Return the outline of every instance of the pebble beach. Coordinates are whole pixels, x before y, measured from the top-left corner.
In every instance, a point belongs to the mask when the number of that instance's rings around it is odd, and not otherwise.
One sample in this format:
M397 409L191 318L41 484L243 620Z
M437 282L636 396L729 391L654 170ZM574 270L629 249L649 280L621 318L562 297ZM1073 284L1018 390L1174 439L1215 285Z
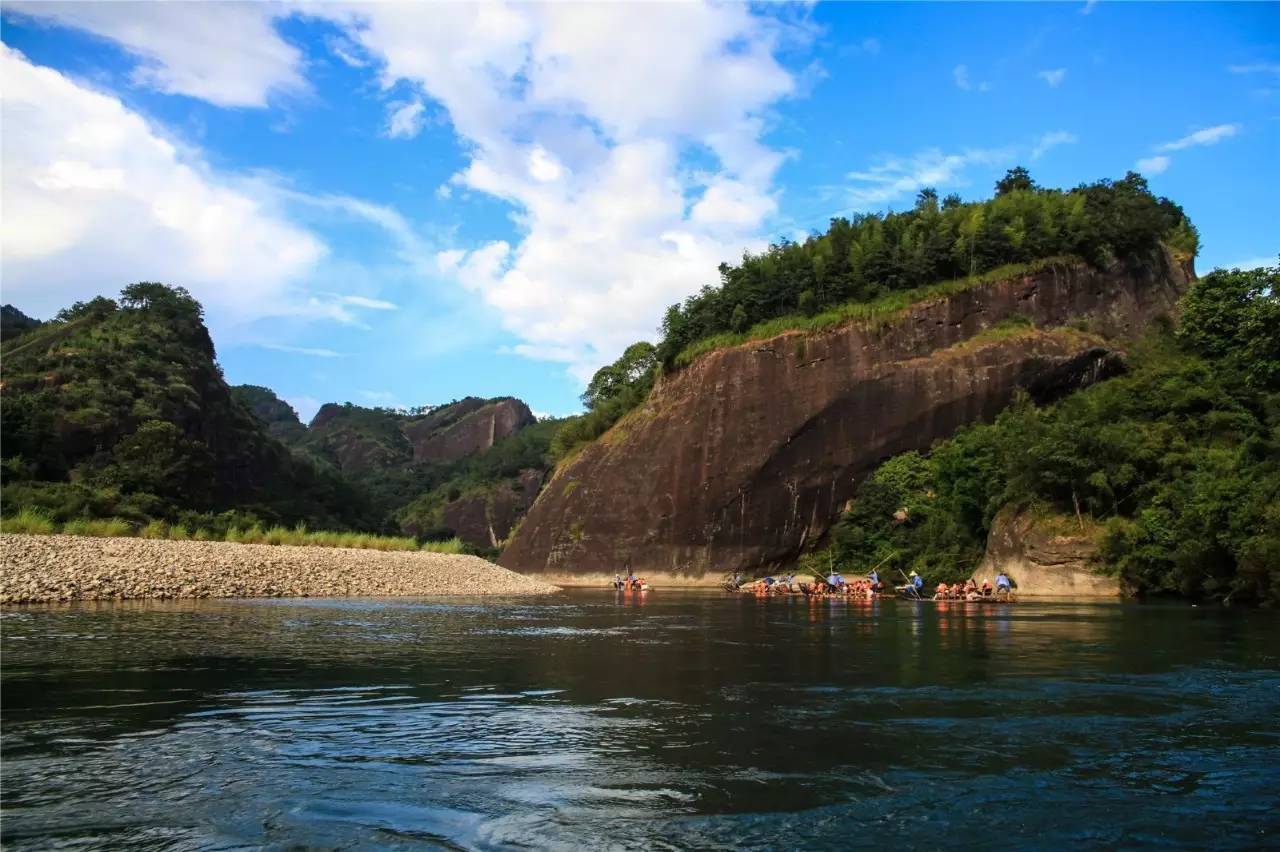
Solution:
M0 534L0 605L91 600L280 597L522 595L548 594L559 590L556 586L512 572L476 556L421 552L142 539Z

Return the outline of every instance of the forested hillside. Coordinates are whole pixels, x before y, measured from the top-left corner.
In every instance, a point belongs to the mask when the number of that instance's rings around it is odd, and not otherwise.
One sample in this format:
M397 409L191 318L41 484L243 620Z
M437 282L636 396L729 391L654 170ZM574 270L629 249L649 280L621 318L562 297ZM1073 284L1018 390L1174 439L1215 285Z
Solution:
M264 425L268 434L287 445L293 446L305 435L306 429L293 408L268 388L254 385L238 385L231 387L232 396Z
M1038 408L1027 399L1005 411L992 425L974 425L925 453L908 453L889 460L864 482L832 535L830 559L853 570L883 562L888 570L917 570L932 583L969 576L982 554L994 515L1008 503L1067 518L1070 528L1100 529L1102 563L1139 594L1169 593L1197 599L1280 602L1280 268L1251 271L1217 271L1200 280L1184 300L1179 325L1156 328L1131 356L1132 373L1086 389L1052 406ZM817 565L828 564L827 551L811 556Z
M3 408L3 513L11 517L24 507L41 511L57 522L88 518L119 518L137 525L157 519L223 534L229 527L303 523L315 529L405 532L430 540L453 537L444 509L461 496L473 501L541 482L556 421L538 423L520 400L467 398L445 405L406 411L326 404L309 427L268 387L226 386L198 303L181 289L146 282L125 288L118 300L99 298L64 309L53 322L41 324L8 305L5 309ZM487 528L470 543L486 549L493 545ZM512 518L494 534L505 535Z
M722 264L718 286L709 285L665 312L659 344L635 343L618 361L599 370L584 398L586 414L568 421L555 443L559 458L601 434L648 395L658 370L674 372L704 352L793 329L815 330L858 320L887 320L920 301L1050 265L1084 261L1101 270L1115 262L1144 264L1159 257L1161 244L1188 258L1198 251L1198 233L1177 204L1152 194L1144 178L1132 171L1118 181L1104 180L1067 190L1039 187L1024 168L1015 168L997 183L992 199L967 204L954 195L941 199L931 188L921 191L912 210L832 219L827 231L800 242L781 241L759 255L745 255L739 265Z
M180 520L190 526L225 527L233 518L214 518L224 512L249 514L266 523L305 523L328 528L362 528L372 523L367 500L343 478L293 454L289 449L266 434L260 423L233 396L221 374L199 304L182 289L141 282L125 288L117 301L100 297L63 310L55 320L5 344L3 394L3 499L6 515L23 506L46 509L55 519L114 516L140 522L150 519Z

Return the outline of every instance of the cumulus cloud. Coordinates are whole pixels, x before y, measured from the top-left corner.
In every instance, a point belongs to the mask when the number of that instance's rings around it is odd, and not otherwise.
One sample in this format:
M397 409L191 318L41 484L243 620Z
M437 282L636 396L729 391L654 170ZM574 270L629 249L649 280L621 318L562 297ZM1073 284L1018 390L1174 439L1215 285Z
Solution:
M374 297L372 281L364 293L318 292L317 280L325 277L324 267L342 264L316 234L297 223L297 204L307 204L371 222L392 238L398 261L412 271L434 266L433 252L393 210L346 197L314 197L292 192L262 175L246 177L217 173L196 150L172 138L111 95L96 91L50 68L33 65L22 53L0 44L0 74L6 83L0 118L4 125L1 184L6 224L0 236L0 268L6 299L45 316L75 301L110 292L136 280L156 280L187 287L201 303L220 343L253 342L261 336L249 328L263 319L319 320L363 327L360 312L396 310L395 303Z
M48 23L78 29L115 42L139 60L132 75L135 83L163 92L199 98L224 107L265 107L273 94L305 92L301 53L282 39L275 28L275 18L285 11L273 3L183 3L137 2L115 3L83 2L15 2L6 4L5 10Z
M1036 76L1045 81L1050 87L1057 88L1063 81L1067 73L1067 68L1057 68L1038 71Z
M1136 168L1140 172L1151 175L1159 174L1167 170L1172 161L1170 157L1161 155L1156 155L1151 157L1139 159L1136 164Z
M1158 146L1156 151L1167 152L1182 150L1190 147L1214 145L1225 139L1235 136L1241 129L1241 125L1228 123L1200 129L1181 138Z
M581 379L636 339L653 337L661 310L713 280L718 263L764 243L759 237L777 208L773 178L785 155L762 143L770 105L796 91L797 81L774 56L783 38L802 38L791 25L749 7L725 4L482 5L449 5L446 13L425 14L420 5L305 6L307 13L329 18L375 63L384 88L408 85L441 107L464 144L468 162L451 182L452 187L493 196L511 204L519 238L455 247L437 254L436 269L481 296L520 340L515 352L563 362ZM709 154L713 165L695 170L687 166L689 153Z
M391 138L413 138L421 131L425 117L425 106L421 101L416 99L408 102L397 102L390 104L385 134Z
M281 212L264 184L217 176L196 153L173 142L114 97L94 91L49 68L33 65L20 52L0 45L0 66L5 85L2 109L4 137L2 269L7 298L44 313L138 279L162 280L187 286L216 318L245 321L272 314L327 315L331 308L301 296L295 285L327 254L326 246L315 236L291 223Z

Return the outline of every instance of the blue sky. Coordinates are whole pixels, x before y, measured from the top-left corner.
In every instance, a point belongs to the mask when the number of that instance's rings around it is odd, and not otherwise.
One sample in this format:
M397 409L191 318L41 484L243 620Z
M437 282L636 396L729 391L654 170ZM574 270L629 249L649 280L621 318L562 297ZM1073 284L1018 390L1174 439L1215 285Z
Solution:
M657 5L79 4L7 2L3 22L3 299L37 316L139 279L184 285L202 300L228 380L268 385L308 418L322 401L421 406L467 395L518 395L540 413L571 414L586 378L635 339L653 337L665 306L717 280L716 265L778 238L824 228L830 216L907 206L922 185L980 199L1007 168L1022 163L1044 185L1067 186L1139 168L1156 191L1181 203L1202 231L1200 268L1273 261L1280 248L1280 6L1273 4L1005 4Z

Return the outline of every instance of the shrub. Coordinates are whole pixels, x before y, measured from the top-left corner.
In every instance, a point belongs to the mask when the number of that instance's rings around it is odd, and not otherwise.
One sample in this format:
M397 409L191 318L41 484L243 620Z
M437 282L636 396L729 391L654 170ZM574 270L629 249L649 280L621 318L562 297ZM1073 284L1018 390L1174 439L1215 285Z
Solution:
M189 540L191 536L189 530L184 526L180 524L175 524L168 529L168 538L171 540Z

